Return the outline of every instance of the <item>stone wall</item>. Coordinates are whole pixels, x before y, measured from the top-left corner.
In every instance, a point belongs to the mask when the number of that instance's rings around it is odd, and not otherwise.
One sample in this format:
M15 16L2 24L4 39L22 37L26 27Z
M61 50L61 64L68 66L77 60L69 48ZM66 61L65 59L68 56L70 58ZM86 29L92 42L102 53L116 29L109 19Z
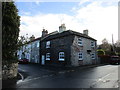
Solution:
M83 45L81 46L78 45L78 38L81 38L79 36L75 36L74 39L73 43L71 47L71 60L72 64L71 62L72 66L75 66L86 65L93 64L97 64L97 60L98 62L97 58L97 54L96 49L97 49L96 44L97 46L96 41L89 39L81 37L82 39ZM78 53L81 51L83 54L83 60L79 60ZM94 41L95 42L95 46L93 49L91 46L91 41ZM95 53L95 59L92 59L91 56L92 53ZM89 53L86 51L88 50L92 51Z
M3 80L15 78L17 77L18 69L18 63L14 63L10 64L7 63L7 64L2 65L2 78Z
M41 44L40 48L41 46L40 53L40 59L42 63L42 55L46 56L46 53L50 53L50 60L45 60L45 64L48 64L46 65L50 64L60 66L58 65L63 66L61 65L66 66L72 65L71 64L70 57L71 53L70 55L71 52L70 47L72 43L74 36L70 35L68 36L57 38L52 39L48 40L49 42L50 40L50 48L47 48L46 50L46 43L47 41L41 41L40 44L41 42L40 46ZM59 52L64 52L65 54L65 61L59 61Z

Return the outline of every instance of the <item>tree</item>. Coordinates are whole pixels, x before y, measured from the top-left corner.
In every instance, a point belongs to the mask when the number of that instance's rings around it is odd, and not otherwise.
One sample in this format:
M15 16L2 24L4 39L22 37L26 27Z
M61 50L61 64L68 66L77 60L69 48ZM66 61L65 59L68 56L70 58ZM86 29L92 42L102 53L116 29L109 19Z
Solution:
M115 49L116 53L120 56L120 40L116 42L115 45Z
M2 2L2 58L4 63L4 61L11 62L16 62L17 60L17 58L16 54L18 46L17 45L19 33L20 20L20 16L18 14L18 10L15 5L14 2Z
M99 47L103 50L104 50L106 55L110 55L111 53L111 44L109 44L107 39L106 38L102 40L102 43Z

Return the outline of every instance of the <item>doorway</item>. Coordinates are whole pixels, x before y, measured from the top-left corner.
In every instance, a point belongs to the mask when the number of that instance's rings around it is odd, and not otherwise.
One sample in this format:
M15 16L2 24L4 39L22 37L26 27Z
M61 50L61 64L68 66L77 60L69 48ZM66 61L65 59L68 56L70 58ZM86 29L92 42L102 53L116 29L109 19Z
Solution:
M44 65L45 65L45 57L46 56L42 55L42 59L41 64Z

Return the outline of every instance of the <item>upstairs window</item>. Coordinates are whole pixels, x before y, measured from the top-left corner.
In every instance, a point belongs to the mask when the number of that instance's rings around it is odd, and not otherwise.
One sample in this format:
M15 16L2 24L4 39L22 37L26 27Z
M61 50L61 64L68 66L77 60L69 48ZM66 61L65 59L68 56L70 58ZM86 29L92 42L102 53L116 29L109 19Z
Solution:
M78 45L82 46L83 44L82 38L78 38Z
M65 59L65 57L64 52L59 52L59 61L64 61Z
M37 47L39 47L39 42L37 42Z
M46 44L46 48L50 48L50 41L47 41Z
M91 47L95 47L95 42L91 41Z
M78 53L79 60L83 60L83 53L81 52Z
M46 53L46 60L50 60L50 53Z
M32 42L32 48L36 47L35 46L34 42L33 44Z
M95 53L92 53L91 56L92 59L95 59Z

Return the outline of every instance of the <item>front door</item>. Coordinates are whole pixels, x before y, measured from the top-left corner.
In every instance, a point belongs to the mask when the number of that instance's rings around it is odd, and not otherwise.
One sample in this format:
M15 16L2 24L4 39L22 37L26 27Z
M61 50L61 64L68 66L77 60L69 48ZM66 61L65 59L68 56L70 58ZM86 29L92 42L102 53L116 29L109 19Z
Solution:
M41 64L44 65L45 63L45 57L46 56L42 55L42 59Z

